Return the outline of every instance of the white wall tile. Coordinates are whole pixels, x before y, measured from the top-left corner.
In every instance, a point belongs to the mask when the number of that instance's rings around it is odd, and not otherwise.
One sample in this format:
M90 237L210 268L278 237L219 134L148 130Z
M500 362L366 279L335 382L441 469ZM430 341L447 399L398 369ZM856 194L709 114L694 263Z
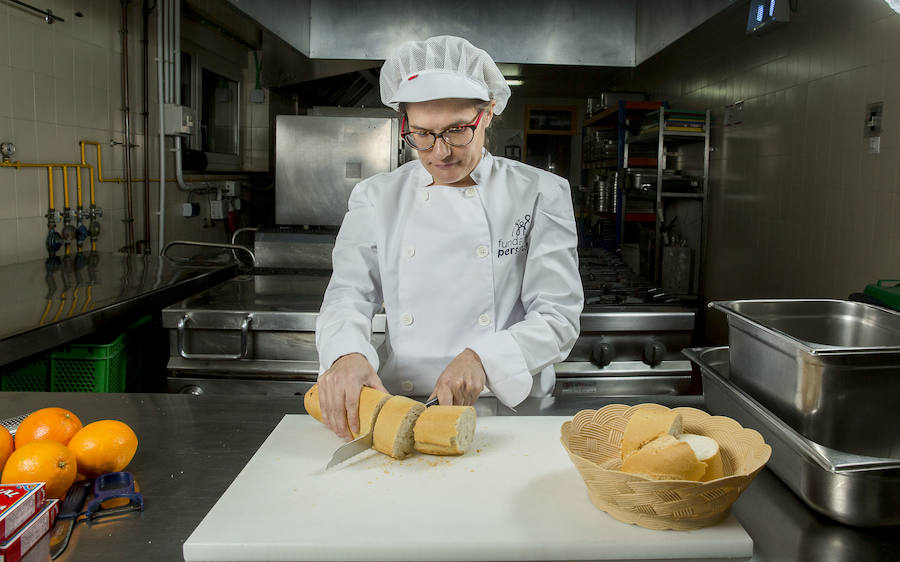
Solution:
M70 86L75 74L74 68L75 50L76 42L67 35L63 34L57 34L54 38L53 48L54 64L54 76L68 82Z
M57 122L56 107L56 88L55 79L49 74L34 73L34 92L35 120L40 121L53 123Z
M13 68L10 73L11 97L11 116L16 119L34 120L35 115L35 102L34 75L31 71L18 68Z
M18 220L18 261L22 262L34 260L44 259L46 255L44 244L47 232L46 223L46 219L34 217L36 218L27 218Z
M76 117L75 120L77 126L84 128L91 128L95 125L92 120L92 93L90 85L84 81L80 80L76 80L72 88L71 93L73 99Z
M12 133L10 140L16 145L16 159L27 162L28 161L37 161L37 141L35 129L35 122L30 120L11 119Z
M34 27L33 44L33 67L36 72L52 75L55 73L54 48L55 38L57 34L55 29L51 29L51 26L46 25Z
M16 192L15 203L15 209L16 217L20 219L25 218L42 216L46 211L46 206L41 205L40 191L47 191L46 171L40 170L23 170L15 171L15 188Z
M105 129L109 129L109 116L108 112L109 104L108 94L107 90L98 88L91 88L91 123L93 128Z
M12 169L2 169L0 172L0 219L16 218L16 190L15 186L16 180L16 170Z
M53 123L48 123L37 121L35 125L37 145L37 160L43 162L60 162L59 155L56 151L56 125Z
M34 52L33 41L34 27L29 19L24 19L28 16L20 16L17 14L10 17L8 23L8 38L9 60L12 67L28 70L34 69Z
M18 262L18 227L16 219L0 218L0 265L4 265Z
M0 64L0 117L9 117L12 111L11 96L11 72L9 67L4 65Z

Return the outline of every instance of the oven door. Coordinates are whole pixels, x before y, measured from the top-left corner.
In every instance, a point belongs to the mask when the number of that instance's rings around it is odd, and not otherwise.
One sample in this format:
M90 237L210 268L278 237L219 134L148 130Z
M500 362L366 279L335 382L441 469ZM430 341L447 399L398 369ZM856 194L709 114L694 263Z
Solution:
M290 394L303 394L317 380L319 363L315 342L315 312L259 311L249 312L202 309L188 310L170 308L163 311L163 326L168 329L170 355L167 366L167 388L169 392L201 394L211 393ZM377 315L372 324L378 329L371 337L376 348L384 342L383 315Z

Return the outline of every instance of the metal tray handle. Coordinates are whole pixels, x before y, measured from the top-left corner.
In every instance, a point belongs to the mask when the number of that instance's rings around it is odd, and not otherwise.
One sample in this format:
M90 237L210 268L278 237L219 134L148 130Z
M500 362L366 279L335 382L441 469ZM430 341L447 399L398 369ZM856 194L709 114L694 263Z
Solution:
M245 358L248 351L248 334L250 325L252 321L252 315L248 315L242 320L240 328L241 332L241 345L240 352L236 354L210 354L188 353L185 348L185 336L186 325L190 318L190 312L181 317L177 323L177 333L178 351L180 356L186 359L207 360L236 360Z

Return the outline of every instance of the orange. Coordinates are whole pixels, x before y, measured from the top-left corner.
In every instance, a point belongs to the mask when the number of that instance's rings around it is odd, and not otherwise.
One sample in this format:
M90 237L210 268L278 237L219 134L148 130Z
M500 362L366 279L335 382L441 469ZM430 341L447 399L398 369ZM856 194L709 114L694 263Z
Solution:
M105 473L121 471L126 467L133 457L136 451L138 443L137 437L131 428L125 423L114 420L101 420L87 425L73 436L68 446L76 456L79 472L87 477L95 477Z
M14 440L12 436L6 428L0 425L0 471L1 473L7 460L14 450Z
M66 445L70 440L82 427L82 423L75 414L62 408L50 407L33 412L20 423L15 436L16 449L32 441L47 439L59 442Z
M63 444L50 440L37 440L16 449L9 458L0 477L0 483L6 484L13 483L45 482L47 498L60 498L65 495L68 489L75 480L77 469L75 455Z

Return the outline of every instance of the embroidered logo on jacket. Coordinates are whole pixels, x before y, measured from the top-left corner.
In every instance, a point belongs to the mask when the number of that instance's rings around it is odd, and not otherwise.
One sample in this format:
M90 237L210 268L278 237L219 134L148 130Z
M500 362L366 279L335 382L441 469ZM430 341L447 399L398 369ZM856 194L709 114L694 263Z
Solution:
M531 214L526 214L520 219L516 220L511 230L511 238L506 240L502 239L498 240L497 255L498 258L511 255L516 255L520 253L527 253L528 245L527 237L531 220Z

